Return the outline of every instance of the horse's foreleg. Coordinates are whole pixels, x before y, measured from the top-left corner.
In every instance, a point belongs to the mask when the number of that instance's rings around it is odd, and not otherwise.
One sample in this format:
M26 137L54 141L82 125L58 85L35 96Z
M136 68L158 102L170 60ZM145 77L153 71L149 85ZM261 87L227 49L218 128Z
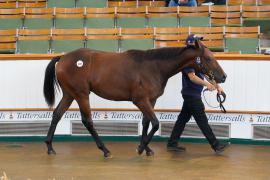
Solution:
M106 158L111 156L111 155L110 151L106 148L104 144L99 137L98 134L95 129L93 123L91 115L91 112L88 97L86 98L88 99L79 100L78 102L80 109L82 118L82 122L94 139L98 148L103 151L104 155Z
M155 115L152 104L151 104L149 100L143 100L137 103L136 104L142 112L146 119L151 122L152 126L152 128L148 135L147 134L146 136L148 127L146 126L147 124L145 124L145 130L144 130L142 138L141 143L137 149L139 154L141 154L147 147L149 143L152 139L152 138L155 133L159 128L159 124L158 120ZM149 122L148 121L148 126L149 126Z
M56 153L52 146L52 142L57 125L60 120L64 114L71 104L73 100L73 98L69 96L64 94L63 97L58 105L55 110L54 110L51 124L49 128L45 142L46 144L48 149L47 153L50 154L56 154Z

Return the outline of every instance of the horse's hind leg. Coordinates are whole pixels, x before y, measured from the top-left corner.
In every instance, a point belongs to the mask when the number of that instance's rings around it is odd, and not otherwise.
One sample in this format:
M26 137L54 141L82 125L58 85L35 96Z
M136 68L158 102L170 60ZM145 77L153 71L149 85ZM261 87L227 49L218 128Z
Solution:
M70 96L66 94L63 94L63 96L60 102L56 108L53 113L53 116L51 124L49 129L47 135L45 142L47 146L48 150L48 154L56 154L52 146L52 141L56 128L57 125L63 115L67 110L71 104L74 99Z
M110 157L111 155L110 151L106 148L104 144L99 137L98 134L95 129L93 125L93 121L92 120L90 106L89 102L89 98L87 95L87 97L79 99L77 101L79 105L81 113L82 118L82 122L87 129L90 133L94 139L98 148L103 151L104 155L104 157Z
M142 132L141 140L141 144L143 144L143 141L144 139L147 135L148 130L150 122L144 115L142 122L143 129ZM150 149L148 145L145 147L146 153L147 154L145 155L150 156L154 155L154 151L151 149Z
M143 141L144 139L147 135L150 122L149 118L148 120L145 116L143 116L142 125L143 127L141 140L141 144L143 144ZM154 155L154 151L151 149L150 149L148 145L145 147L146 153L147 156L151 156ZM153 108L154 108L155 104L156 101L154 101L151 103Z

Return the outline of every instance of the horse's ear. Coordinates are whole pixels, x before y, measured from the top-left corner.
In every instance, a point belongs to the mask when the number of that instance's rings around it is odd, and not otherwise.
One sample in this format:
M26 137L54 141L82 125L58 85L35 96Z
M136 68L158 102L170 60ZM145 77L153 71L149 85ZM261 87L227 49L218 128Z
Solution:
M195 40L195 47L197 48L201 48L202 46L201 42L199 41L204 39L202 38L204 37L197 37Z

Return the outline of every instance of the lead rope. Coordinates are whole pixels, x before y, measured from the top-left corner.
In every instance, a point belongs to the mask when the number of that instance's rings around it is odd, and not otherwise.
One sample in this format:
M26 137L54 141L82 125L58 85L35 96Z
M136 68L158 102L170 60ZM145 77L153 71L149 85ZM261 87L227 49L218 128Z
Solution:
M214 108L220 108L223 113L226 113L227 112L224 106L223 105L224 101L225 103L226 98L226 94L223 92L222 91L220 95L218 92L216 96L217 102L220 104L217 106L213 106L208 103L205 97L205 92L210 90L206 89L204 89L203 92L203 96L206 103L209 107Z

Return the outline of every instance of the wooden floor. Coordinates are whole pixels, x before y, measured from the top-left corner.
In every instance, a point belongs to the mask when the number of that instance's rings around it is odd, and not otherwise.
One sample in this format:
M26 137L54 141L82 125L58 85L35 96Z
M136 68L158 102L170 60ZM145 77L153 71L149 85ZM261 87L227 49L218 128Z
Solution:
M216 180L239 179L243 180L256 179L270 179L270 146L237 145L233 145L221 155L215 155L208 144L184 144L188 151L184 153L171 153L166 151L165 142L157 142L150 144L156 153L154 157L138 156L135 151L137 143L133 142L106 142L107 146L115 156L111 159L104 159L101 152L95 146L94 142L57 142L54 144L57 155L49 157L46 153L46 149L44 143L0 143L0 178L4 171L10 180L49 180L100 180L119 180L123 179L127 180L160 179L172 180L187 179L211 179Z

